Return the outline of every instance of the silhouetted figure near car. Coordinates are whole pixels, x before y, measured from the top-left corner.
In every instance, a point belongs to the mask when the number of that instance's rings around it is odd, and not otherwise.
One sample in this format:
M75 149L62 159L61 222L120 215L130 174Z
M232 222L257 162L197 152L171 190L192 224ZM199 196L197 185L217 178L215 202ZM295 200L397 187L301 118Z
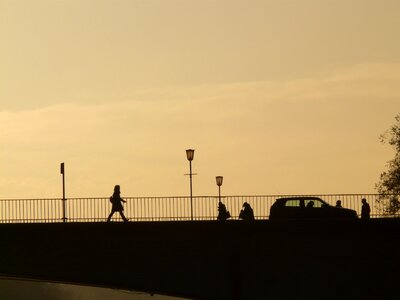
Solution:
M239 219L247 220L249 221L253 221L255 219L254 216L253 210L250 205L249 203L245 202L244 203L239 215Z
M341 201L342 200L337 200L336 203L336 207L341 208L342 208Z
M225 205L220 201L218 204L218 215L217 220L224 221L229 218L231 217L229 210L228 212Z
M112 196L110 197L110 201L112 204L112 210L108 217L107 222L111 222L110 221L112 217L115 212L119 212L119 213L124 221L124 222L128 222L128 220L123 213L124 208L123 207L122 202L126 203L126 201L121 198L120 195L120 186L118 185L117 184L114 188L114 192Z
M365 198L363 198L362 201L361 218L364 219L369 219L370 217L370 207Z

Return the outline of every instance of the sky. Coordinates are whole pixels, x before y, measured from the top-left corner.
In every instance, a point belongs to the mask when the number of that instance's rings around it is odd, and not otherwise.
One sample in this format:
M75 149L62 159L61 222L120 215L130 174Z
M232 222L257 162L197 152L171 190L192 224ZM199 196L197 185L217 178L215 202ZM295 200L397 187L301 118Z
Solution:
M109 197L115 184L120 184L123 196L176 196L189 194L188 163L184 149L195 148L193 195L213 195L218 193L215 176L225 176L222 191L224 195L351 193L375 193L375 184L394 152L380 143L379 136L391 126L400 109L400 2L396 0L284 0L280 1L240 0L94 0L35 0L0 0L0 198L45 198L62 196L60 162L66 162L66 197Z
M65 162L67 197L101 197L111 195L115 184L120 184L122 196L176 196L189 194L188 163L184 149L195 148L193 195L217 195L215 176L224 176L223 195L373 193L380 174L394 154L390 147L379 142L379 135L389 129L400 109L400 0L136 0L0 0L0 198L46 198L63 196L59 163ZM126 299L124 295L90 289L45 286L47 296L55 291L59 298L89 299L90 295L107 295L107 299ZM18 293L19 285L2 281L11 293ZM43 300L43 285L35 288Z

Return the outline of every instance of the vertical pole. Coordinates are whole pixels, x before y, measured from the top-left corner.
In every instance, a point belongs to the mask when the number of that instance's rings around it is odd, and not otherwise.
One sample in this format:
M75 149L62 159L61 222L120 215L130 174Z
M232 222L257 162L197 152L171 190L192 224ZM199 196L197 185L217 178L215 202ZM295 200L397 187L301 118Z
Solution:
M218 185L219 189L219 202L221 202L221 187L219 186Z
M65 189L65 170L64 163L61 163L61 170L62 178L63 192L63 196L62 200L63 204L62 205L63 215L63 219L62 217L64 223L66 223L66 206Z
M193 222L193 206L192 191L192 165L191 161L189 161L190 165L190 175L189 173L190 177L190 193L191 209L191 219Z

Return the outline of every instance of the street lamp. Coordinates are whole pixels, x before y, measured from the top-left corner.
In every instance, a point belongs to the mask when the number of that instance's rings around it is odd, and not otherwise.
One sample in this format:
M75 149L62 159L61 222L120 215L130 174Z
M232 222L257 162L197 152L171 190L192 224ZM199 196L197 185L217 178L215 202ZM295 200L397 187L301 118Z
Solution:
M221 202L221 186L223 182L223 176L216 176L216 184L218 185L219 191L219 202Z
M192 169L192 161L194 157L194 149L187 149L186 152L187 159L189 160L190 169L190 173L188 174L190 177L190 197L191 215L191 219L193 222L193 204L192 187L192 174L193 176Z

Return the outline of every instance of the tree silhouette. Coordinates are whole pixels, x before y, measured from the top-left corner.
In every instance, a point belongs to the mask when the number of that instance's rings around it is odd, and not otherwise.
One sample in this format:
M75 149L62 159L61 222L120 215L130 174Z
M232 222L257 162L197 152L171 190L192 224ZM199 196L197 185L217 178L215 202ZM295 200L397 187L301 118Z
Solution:
M377 200L378 203L384 204L384 212L388 214L392 215L400 210L400 113L395 118L396 122L390 129L380 136L381 142L385 144L387 143L392 146L395 150L395 158L387 162L387 171L381 173L379 182L375 185L377 190L380 195Z

